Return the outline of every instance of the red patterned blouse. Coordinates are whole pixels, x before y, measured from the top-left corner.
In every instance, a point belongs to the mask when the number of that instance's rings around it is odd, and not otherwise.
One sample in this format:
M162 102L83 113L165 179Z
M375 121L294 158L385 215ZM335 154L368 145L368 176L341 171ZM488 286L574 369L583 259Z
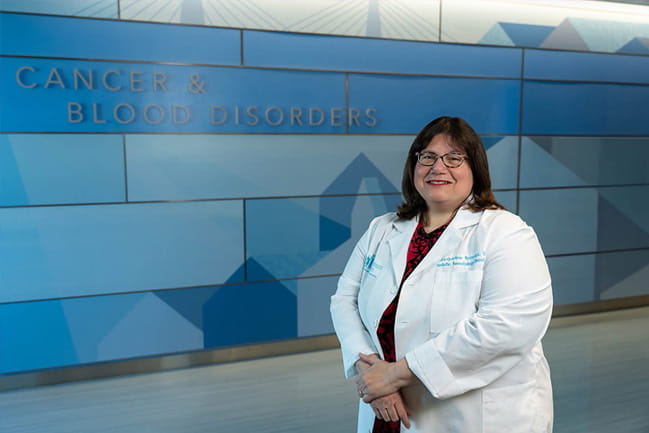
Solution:
M379 323L377 330L377 336L380 342L383 352L385 361L392 362L396 362L396 358L394 338L394 327L399 299L403 283L432 248L448 225L450 221L439 227L430 233L425 232L423 226L420 222L416 229L410 242L407 257L407 261L403 277L398 291L394 298L385 310ZM373 433L400 433L400 421L388 422L376 418L373 427Z

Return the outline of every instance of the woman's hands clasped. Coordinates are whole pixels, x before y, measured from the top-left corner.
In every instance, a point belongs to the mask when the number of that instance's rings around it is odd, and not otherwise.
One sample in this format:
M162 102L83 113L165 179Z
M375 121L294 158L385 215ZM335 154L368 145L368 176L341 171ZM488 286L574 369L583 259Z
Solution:
M402 421L406 428L410 428L409 415L399 389L407 383L404 377L399 376L400 369L397 363L390 363L382 360L375 354L367 355L359 353L360 359L356 364L359 374L356 380L357 389L360 397L371 406L377 418L387 421ZM408 373L412 374L406 365Z

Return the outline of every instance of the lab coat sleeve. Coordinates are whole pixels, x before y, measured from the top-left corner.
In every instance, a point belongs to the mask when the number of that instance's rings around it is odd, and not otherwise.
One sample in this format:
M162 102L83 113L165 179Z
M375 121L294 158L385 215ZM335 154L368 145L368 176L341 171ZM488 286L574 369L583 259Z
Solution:
M363 353L367 354L378 353L372 341L370 334L362 322L358 307L358 295L361 284L364 263L372 236L376 231L376 227L381 216L372 221L369 228L356 245L338 282L336 293L331 298L330 310L336 334L340 342L343 360L345 378L349 378L357 374L355 363L359 358L358 354Z
M408 366L435 398L441 399L450 398L487 385L502 376L520 361L544 335L551 317L552 303L551 281L545 258L534 231L515 215L508 214L495 220L486 242L484 271L477 311L406 354Z

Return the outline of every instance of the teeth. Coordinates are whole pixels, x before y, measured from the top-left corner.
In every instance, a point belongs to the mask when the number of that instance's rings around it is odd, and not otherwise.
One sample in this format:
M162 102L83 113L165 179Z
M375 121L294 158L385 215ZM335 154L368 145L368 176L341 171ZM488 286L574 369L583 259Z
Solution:
M448 184L451 182L443 181L428 181L428 183L435 184Z

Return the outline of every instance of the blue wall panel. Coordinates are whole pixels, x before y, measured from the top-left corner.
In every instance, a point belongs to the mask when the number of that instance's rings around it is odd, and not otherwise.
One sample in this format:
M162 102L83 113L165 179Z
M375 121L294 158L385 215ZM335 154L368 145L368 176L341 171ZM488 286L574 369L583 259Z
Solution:
M298 336L303 337L328 334L332 334L334 331L330 313L330 298L335 292L337 285L338 277L326 277L322 278L308 278L296 280L297 286Z
M134 23L110 20L94 20L60 17L0 13L0 54L9 55L60 57L84 59L98 59L205 64L240 65L240 34L239 30L202 27L188 27L148 23Z
M649 248L649 207L644 200L638 200L638 197L645 197L649 192L649 186L630 187L586 188L520 191L520 213L537 231L546 254L565 254L639 248Z
M592 254L586 254L584 255L551 257L547 260L552 279L553 299L555 305L560 305L590 302L597 300L595 293L595 273L596 255Z
M522 218L535 229L546 255L588 252L593 252L597 250L597 223L598 195L596 189L569 189L520 191L519 212Z
M518 137L511 136L507 137L498 137L489 136L485 137L481 137L484 145L487 149L487 153L490 175L493 189L513 189L517 187L518 145Z
M512 212L516 213L517 209L517 191L495 191L494 194L497 201L508 210Z
M599 137L525 137L522 141L521 168L521 187L583 186L614 185L649 183L649 138Z
M649 57L641 56L569 52L545 50L526 50L525 56L524 79L541 79L579 81L590 81L632 83L642 83L649 84Z
M649 295L649 286L646 281L649 281L649 249L634 251L626 251L602 254L598 254L596 259L595 286L597 299L603 300L636 296Z
M121 136L95 135L0 135L0 206L11 206L49 204L115 202L125 201L123 145Z
M649 112L646 108L646 104L649 99L649 86L622 84L606 84L524 81L524 88L522 134L529 135L614 135L622 136L637 135L649 135Z
M509 48L481 47L462 45L435 44L416 42L323 36L251 31L244 31L244 65L254 66L372 72L391 72L404 74L446 75L515 78L520 76L522 50Z
M634 246L649 246L649 241L646 237L649 232L649 202L644 198L649 197L649 185L642 185L640 186L617 187L601 188L598 189L602 199L612 208L610 212L615 212L625 217L622 229L623 228L631 229L633 225L637 229L632 232L627 232L620 236L623 239L630 239L634 244L640 243ZM640 232L644 232L645 236L640 236Z
M30 370L78 363L78 359L73 345L60 301L50 301L19 304L0 305L0 374L9 372Z
M274 277L257 267L254 260L248 260L248 266L249 272L259 275L264 282L219 287L212 297L203 305L204 347L209 348L293 338L297 337L297 310L296 281L269 281Z
M246 218L247 254L249 260L254 260L258 263L261 274L248 270L248 280L262 279L267 273L276 278L336 274L341 272L356 242L365 231L372 217L394 210L401 199L400 194L388 195L250 200L246 201Z
M238 201L125 205L81 206L0 209L0 288L0 302L14 302L24 300L67 297L162 288L217 284L230 280L240 280L243 276L238 272L243 260L242 203Z
M126 139L128 168L129 198L134 201L287 196L330 194L357 194L365 181L368 193L391 193L400 191L402 165L398 161L404 160L413 136L262 135L128 135Z
M343 74L188 66L12 58L0 58L0 97L14 102L11 110L0 111L0 130L8 132L258 132L275 133L316 132L345 132L345 79ZM370 120L360 111L357 118L364 122ZM79 75L89 81L92 72L92 85L86 86Z
M118 18L118 6L119 0L78 0L72 1L50 0L2 0L0 3L0 10L5 11L36 13L46 14L65 15L83 16L99 18Z
M352 125L351 133L416 133L431 120L442 115L459 116L467 120L479 134L516 134L518 130L518 119L520 82L512 80L400 76L349 74L349 100L351 106L368 106L377 110L378 125L373 129L365 124Z

